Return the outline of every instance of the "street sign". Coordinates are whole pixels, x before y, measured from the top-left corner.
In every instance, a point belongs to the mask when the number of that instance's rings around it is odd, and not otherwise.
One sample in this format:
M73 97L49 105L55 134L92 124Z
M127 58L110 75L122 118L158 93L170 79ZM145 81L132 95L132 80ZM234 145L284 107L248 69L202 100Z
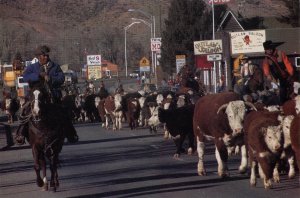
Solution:
M150 61L145 57L144 57L140 60L139 65L140 63L140 72L149 72L150 70Z
M161 38L151 38L151 51L154 52L160 52L161 44Z
M90 66L101 66L101 55L88 55L87 58L87 65Z
M186 56L184 55L176 55L176 71L178 74L181 69L186 63Z
M222 60L222 55L220 54L211 54L207 55L207 60L210 61L218 61Z
M140 62L140 67L146 66L150 66L150 61L145 57L144 57L140 60L139 64Z

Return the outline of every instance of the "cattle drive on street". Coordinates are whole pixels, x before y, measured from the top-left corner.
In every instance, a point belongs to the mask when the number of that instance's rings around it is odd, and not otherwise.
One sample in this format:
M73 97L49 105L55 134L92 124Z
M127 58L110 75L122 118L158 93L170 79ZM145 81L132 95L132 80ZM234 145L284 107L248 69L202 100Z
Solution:
M238 169L241 174L251 173L249 180L251 186L260 185L267 189L272 188L272 179L278 183L288 163L288 178L294 178L300 164L300 118L299 114L300 104L300 97L297 88L282 105L279 95L266 88L262 70L257 66L253 66L253 75L249 77L244 87L238 91L224 91L220 93L209 93L196 81L190 68L185 66L178 75L179 86L177 91L165 90L159 91L143 90L129 91L125 88L120 91L108 91L102 81L99 90L90 81L82 90L75 88L67 89L59 104L50 103L44 88L40 87L31 88L32 95L26 99L30 107L30 112L27 139L32 148L34 159L34 166L37 177L36 181L38 186L48 189L45 156L50 160L51 177L50 186L55 192L59 184L57 171L58 157L64 143L64 138L74 136L76 132L71 122L76 123L92 123L103 126L107 131L121 131L128 126L130 130L137 130L143 128L149 128L151 134L158 135L161 130L165 135L165 140L162 137L161 141L167 141L172 138L175 144L175 150L174 158L179 159L184 152L190 155L194 154L198 155L197 171L199 176L207 176L207 164L205 160L206 148L210 141L214 143L218 175L222 178L230 177L230 169L227 164L231 155L241 153L241 160ZM11 124L20 104L20 99L15 100L6 96L5 101L1 103L5 111L11 115L7 121ZM256 178L259 173L263 184L257 184ZM186 137L188 137L188 147L185 148ZM41 169L43 173L43 179L40 175Z

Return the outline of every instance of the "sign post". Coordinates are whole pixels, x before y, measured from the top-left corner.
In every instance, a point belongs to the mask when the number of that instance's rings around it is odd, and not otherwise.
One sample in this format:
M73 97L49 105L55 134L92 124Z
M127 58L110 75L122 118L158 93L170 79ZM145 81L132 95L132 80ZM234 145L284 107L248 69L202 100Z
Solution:
M152 68L152 70L155 76L156 86L157 84L157 67L156 69L157 65L157 55L160 54L161 44L161 38L151 38L151 51L155 53L154 54L155 59L156 60L152 60L152 64L153 62L154 61L154 68Z
M177 75L179 73L181 69L186 63L186 56L184 55L176 55L176 69Z

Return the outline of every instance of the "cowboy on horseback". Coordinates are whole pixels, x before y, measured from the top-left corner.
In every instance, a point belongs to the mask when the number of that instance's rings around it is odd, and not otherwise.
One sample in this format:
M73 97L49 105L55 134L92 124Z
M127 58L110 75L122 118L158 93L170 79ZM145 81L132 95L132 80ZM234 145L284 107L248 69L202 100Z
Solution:
M273 79L278 80L280 85L279 89L280 103L282 104L289 99L288 93L289 85L291 77L293 77L295 71L291 63L288 59L288 58L284 52L277 49L275 48L278 46L282 44L283 44L283 42L275 43L270 40L263 42L263 46L265 50L265 58L263 62L263 68L264 74L267 78L268 80L272 81Z
M246 85L251 76L252 74L253 76L253 66L248 59L248 57L244 56L245 57L241 58L241 77L243 82L243 86Z
M50 48L44 45L38 47L35 52L36 57L38 58L38 62L30 65L25 69L23 76L24 81L29 83L29 86L31 89L39 84L43 83L46 90L50 97L52 103L60 104L62 96L61 87L63 85L65 78L63 72L58 64L51 61L49 57ZM25 135L28 139L28 123L30 116L29 117L30 111L30 102L27 102L24 106L21 112L20 119L20 124L17 130L16 135L16 142L19 144L25 144ZM69 141L69 137L68 138Z

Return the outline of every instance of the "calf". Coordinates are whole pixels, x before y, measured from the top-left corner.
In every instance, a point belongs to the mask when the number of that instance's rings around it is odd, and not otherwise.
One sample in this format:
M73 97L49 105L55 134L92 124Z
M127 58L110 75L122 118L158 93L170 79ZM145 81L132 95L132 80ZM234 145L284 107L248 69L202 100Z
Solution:
M256 183L256 174L255 172L257 164L259 165L259 173L263 181L265 189L272 187L271 180L275 166L279 159L282 151L283 141L283 137L282 126L277 118L280 112L275 112L259 111L249 113L246 117L244 127L245 137L249 151L249 161L251 168L250 185L255 187ZM279 176L276 174L274 174L274 180L279 182Z
M189 140L189 146L188 153L191 154L194 150L194 140L193 127L193 123L194 105L188 105L190 106L186 106L175 109L171 109L165 110L161 108L158 109L158 117L160 122L162 123L166 123L166 127L172 136L175 137L179 135L180 137L174 139L177 149L175 154L174 157L179 157L179 156L183 149L182 150L182 145L184 141L186 136L188 136Z
M127 101L127 109L128 109L126 113L127 120L130 128L132 129L130 130L136 129L138 126L138 120L140 112L140 107L138 99L133 98L129 98Z

